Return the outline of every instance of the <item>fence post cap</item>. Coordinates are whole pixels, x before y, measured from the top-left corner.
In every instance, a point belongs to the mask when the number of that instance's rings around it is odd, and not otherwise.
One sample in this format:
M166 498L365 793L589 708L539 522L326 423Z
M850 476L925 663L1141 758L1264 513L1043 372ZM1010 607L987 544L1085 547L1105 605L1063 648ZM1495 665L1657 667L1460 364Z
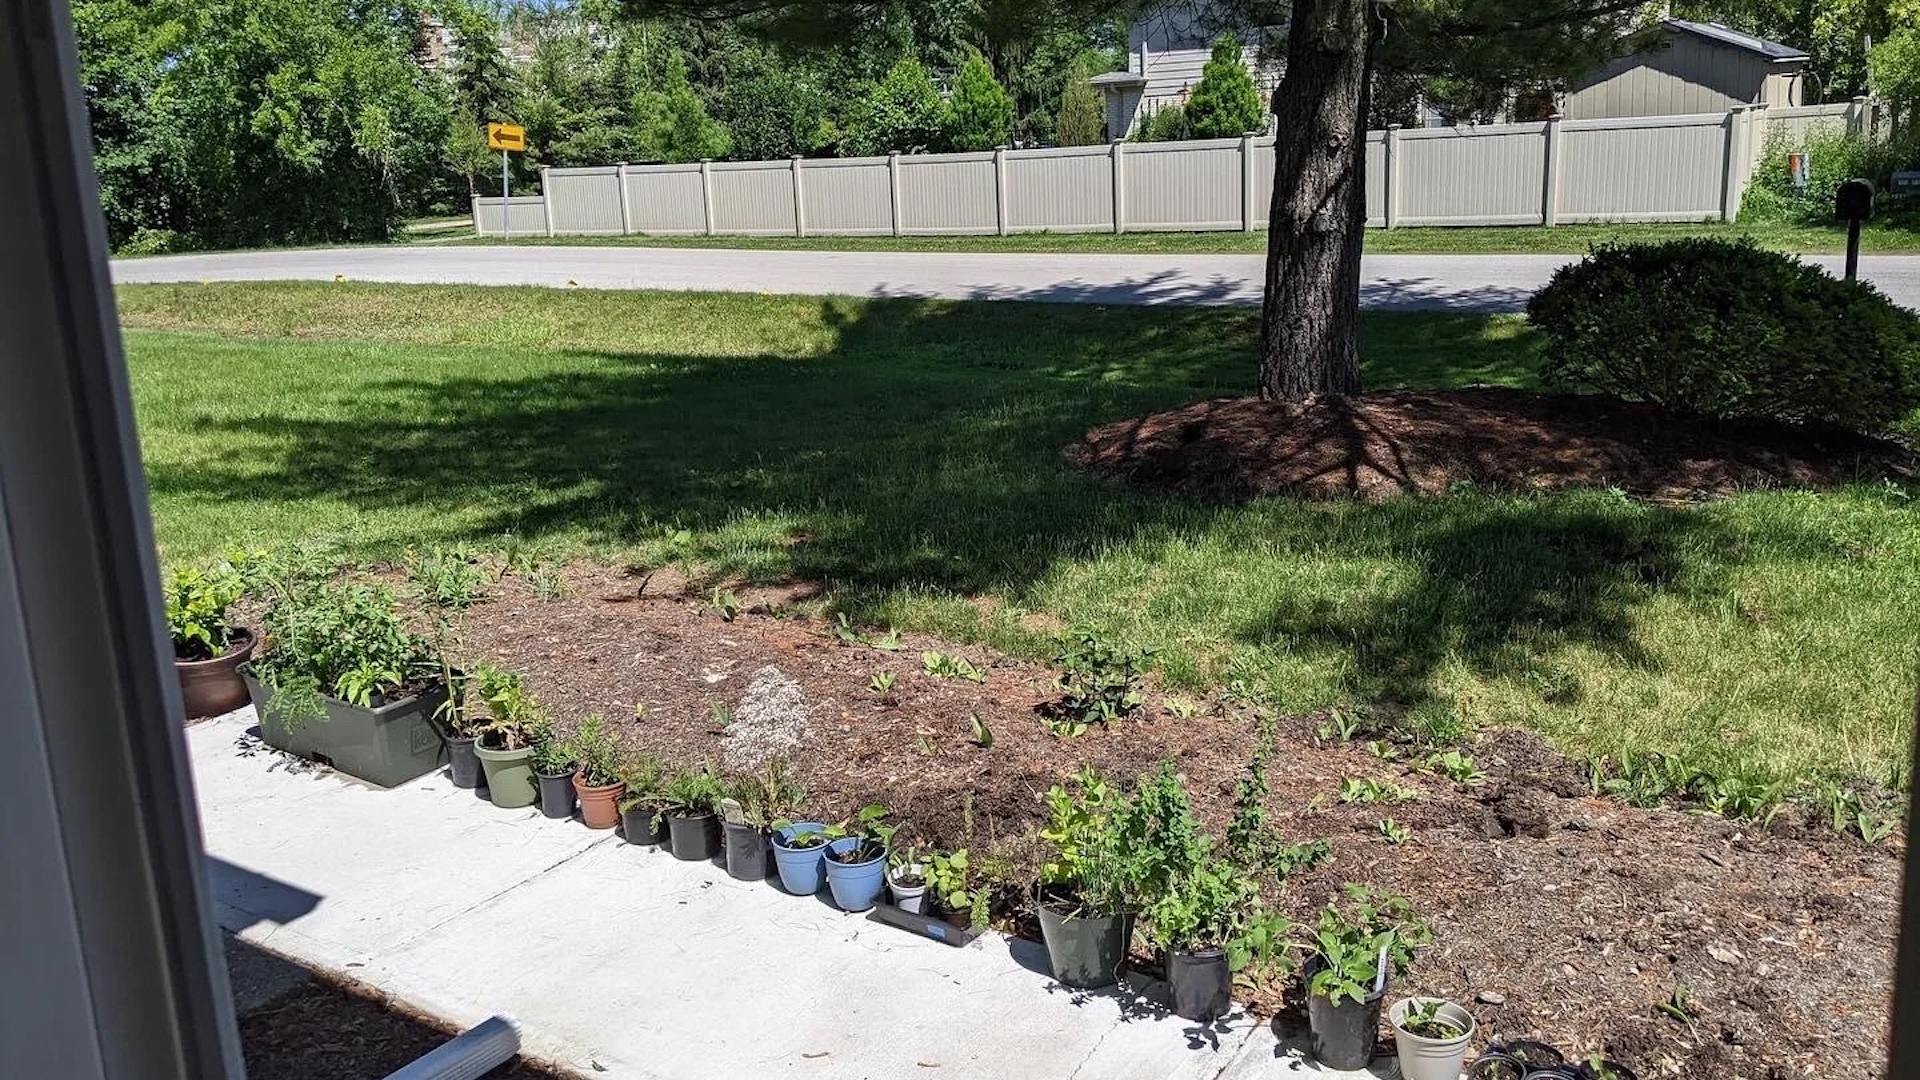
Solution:
M1386 127L1387 130L1392 131L1402 130L1403 125L1398 123L1389 123Z
M1564 115L1556 110L1547 117L1548 122L1553 123L1558 123L1564 121Z
M1854 104L1862 104L1867 103L1870 99L1870 95L1856 95L1851 99Z

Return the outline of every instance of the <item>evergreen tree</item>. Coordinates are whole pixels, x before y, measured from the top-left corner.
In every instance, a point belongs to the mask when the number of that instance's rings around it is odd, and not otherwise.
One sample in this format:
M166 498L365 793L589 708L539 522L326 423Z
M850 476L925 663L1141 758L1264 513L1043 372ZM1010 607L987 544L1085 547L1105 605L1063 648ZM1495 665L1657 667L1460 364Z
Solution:
M1106 140L1106 119L1102 95L1090 83L1095 73L1093 63L1084 55L1071 66L1061 94L1060 103L1054 126L1054 140L1060 146L1096 145Z
M947 111L947 135L949 144L958 151L979 151L992 149L1007 144L1014 117L1014 105L1010 96L995 79L990 65L979 51L970 49L957 75Z
M1185 108L1185 120L1193 138L1221 138L1238 136L1264 129L1264 112L1258 91L1243 56L1243 50L1237 38L1229 32L1218 39Z
M727 156L732 147L732 137L725 125L713 119L688 80L683 58L676 56L670 61L662 89L643 91L634 98L635 137L649 159L680 163Z

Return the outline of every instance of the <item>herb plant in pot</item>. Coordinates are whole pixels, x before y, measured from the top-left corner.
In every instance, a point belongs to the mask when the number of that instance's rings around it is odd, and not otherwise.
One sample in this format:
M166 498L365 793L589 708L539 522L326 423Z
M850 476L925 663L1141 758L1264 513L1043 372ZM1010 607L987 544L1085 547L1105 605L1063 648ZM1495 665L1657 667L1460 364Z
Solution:
M1460 1077L1475 1028L1474 1017L1461 1005L1438 998L1415 997L1397 1001L1389 1011L1389 1021L1394 1030L1399 1069L1404 1080L1456 1080Z
M421 775L448 761L445 742L433 719L448 695L445 664L430 643L409 629L388 589L363 583L337 582L328 576L302 574L270 581L261 649L242 672L259 713L262 739L270 746L298 756L323 759L341 771L378 785L393 786Z
M928 855L917 845L910 845L905 848L891 852L886 877L887 892L892 904L904 911L918 914L927 912L929 880Z
M612 829L620 823L619 802L626 789L622 776L622 754L617 738L607 729L604 717L597 714L588 717L568 743L570 756L576 764L573 780L584 824L590 829Z
M1124 965L1133 927L1133 875L1123 863L1124 847L1117 828L1116 811L1127 807L1126 797L1089 767L1076 775L1068 785L1055 784L1047 794L1049 821L1039 836L1053 848L1043 865L1037 908L1052 974L1061 985L1076 988L1094 988L1115 984Z
M1381 1005L1389 976L1404 976L1416 948L1430 941L1430 934L1404 898L1386 895L1371 887L1348 883L1345 908L1330 902L1302 936L1301 944L1306 956L1308 1007L1313 1054L1324 1064L1335 1069L1361 1069L1371 1061L1378 1033Z
M760 775L735 781L720 805L723 822L726 869L731 877L746 881L760 881L766 878L769 833L775 822L787 820L805 799L805 790L790 777L785 759L776 757L768 761Z
M826 824L820 822L776 819L771 838L777 872L782 888L792 895L809 896L816 894L823 883L826 847L829 841Z
M230 608L244 594L245 586L241 573L229 563L207 572L185 567L170 574L166 582L165 607L186 720L222 715L248 704L248 689L238 669L250 658L256 641L252 631L231 621Z
M572 782L574 764L568 745L558 736L549 718L543 717L533 737L531 761L539 794L539 804L543 816L552 819L567 819L573 815L577 799Z
M666 847L669 842L667 823L662 814L664 803L662 788L665 769L658 760L644 752L627 756L619 773L626 789L618 805L621 832L628 844L639 846Z
M852 818L829 827L824 866L828 885L837 906L847 912L860 912L871 909L882 894L890 841L897 827L884 823L889 811L884 805L870 804Z
M479 719L471 706L469 699L474 681L480 676L480 667L468 674L454 669L442 657L443 676L450 691L433 715L445 734L449 758L449 776L454 787L465 790L478 790L484 776L475 748L477 744Z
M675 858L685 861L711 860L720 851L720 834L717 807L724 794L721 784L709 766L678 773L667 781L662 790L662 811L669 829L671 851Z
M473 686L487 712L487 718L476 726L475 753L479 759L491 801L500 808L515 809L532 805L538 796L533 759L536 736L547 725L543 709L527 690L520 675L488 665L477 667Z

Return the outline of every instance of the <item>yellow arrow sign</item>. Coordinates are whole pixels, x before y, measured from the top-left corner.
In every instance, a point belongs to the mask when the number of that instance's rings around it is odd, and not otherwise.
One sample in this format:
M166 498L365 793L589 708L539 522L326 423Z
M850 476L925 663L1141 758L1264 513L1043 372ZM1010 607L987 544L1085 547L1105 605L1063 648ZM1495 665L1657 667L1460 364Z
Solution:
M526 147L525 142L525 129L522 125L502 123L489 123L487 127L488 145L489 150L506 151L524 151Z

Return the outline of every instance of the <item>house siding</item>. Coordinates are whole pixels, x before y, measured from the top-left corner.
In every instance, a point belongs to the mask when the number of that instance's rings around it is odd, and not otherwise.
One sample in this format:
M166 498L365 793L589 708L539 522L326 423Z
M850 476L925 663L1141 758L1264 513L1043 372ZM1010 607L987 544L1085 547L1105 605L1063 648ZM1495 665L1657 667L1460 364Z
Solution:
M1737 104L1766 103L1783 106L1800 104L1799 64L1774 62L1757 54L1707 41L1691 34L1669 32L1650 48L1608 63L1568 94L1560 109L1567 119L1599 119L1722 112Z

